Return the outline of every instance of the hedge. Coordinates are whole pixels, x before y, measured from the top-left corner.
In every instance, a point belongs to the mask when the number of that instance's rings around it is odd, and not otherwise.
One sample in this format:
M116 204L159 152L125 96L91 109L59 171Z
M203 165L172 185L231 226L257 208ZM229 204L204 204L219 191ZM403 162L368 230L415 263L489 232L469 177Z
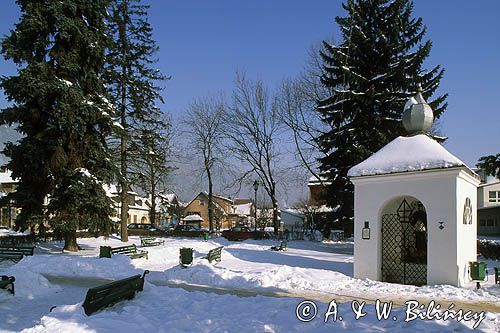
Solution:
M482 255L484 258L489 259L496 260L500 260L500 242L496 242L485 240L478 240L477 243L477 247L478 255Z

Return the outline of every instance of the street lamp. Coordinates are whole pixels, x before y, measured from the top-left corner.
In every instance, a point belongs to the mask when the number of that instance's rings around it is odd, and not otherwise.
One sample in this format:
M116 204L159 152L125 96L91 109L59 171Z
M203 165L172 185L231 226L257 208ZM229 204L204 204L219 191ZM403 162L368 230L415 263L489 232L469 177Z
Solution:
M253 186L255 197L254 196L255 200L254 203L255 207L254 212L254 231L257 232L257 192L259 185L258 181L256 179L253 184Z

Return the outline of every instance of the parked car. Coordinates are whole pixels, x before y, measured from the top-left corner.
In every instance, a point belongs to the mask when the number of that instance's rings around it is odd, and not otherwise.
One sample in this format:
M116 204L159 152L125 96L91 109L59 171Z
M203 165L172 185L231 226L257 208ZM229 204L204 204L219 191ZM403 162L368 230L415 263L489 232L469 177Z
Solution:
M189 225L191 224L183 225L179 224L179 226L178 224L174 230L179 231L201 231L201 228L197 225Z
M144 230L155 231L156 229L152 224L148 223L130 223L132 224L128 224L127 229L130 230Z
M197 225L184 224L180 224L176 226L174 230L168 232L168 234L172 235L173 236L194 237L199 237L203 236L204 231Z
M159 230L165 232L167 232L175 229L175 226L171 225L160 225L156 228Z
M268 238L266 233L262 231L254 231L248 227L244 226L236 226L232 228L231 229L222 231L222 236L231 241L239 240L254 239L263 239Z

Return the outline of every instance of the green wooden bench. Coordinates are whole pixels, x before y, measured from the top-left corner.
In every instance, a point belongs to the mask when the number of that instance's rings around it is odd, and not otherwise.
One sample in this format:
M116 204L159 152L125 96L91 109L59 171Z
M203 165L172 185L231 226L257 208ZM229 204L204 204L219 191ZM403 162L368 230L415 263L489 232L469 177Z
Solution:
M151 246L164 245L164 240L159 240L155 237L151 236L140 236L141 244L142 247L147 247Z
M145 276L150 272L146 269L143 275L137 275L116 281L90 289L88 291L85 299L82 305L86 314L89 315L101 309L115 304L121 300L130 300L134 298L135 293L143 290Z
M0 275L0 287L1 289L5 289L10 291L13 296L15 293L14 285L15 277L13 276L2 275L1 277ZM10 289L7 288L10 286Z
M500 267L494 267L495 283L496 284L500 284Z
M223 248L223 246L219 246L221 247L218 247L209 251L206 257L203 257L207 259L208 259L209 263L212 263L212 261L220 262L221 260L221 252Z
M282 240L278 248L278 246L273 246L272 245L271 250L276 251L286 251L287 249L287 241Z
M5 260L18 261L22 259L23 257L28 255L31 256L33 255L35 246L0 246L0 260Z
M100 249L100 258L106 257L110 259L112 255L117 254L122 254L126 255L132 259L141 258L145 257L144 258L148 259L148 252L144 250L138 250L135 244L131 244L133 245L130 245L118 247L113 248L109 246L101 246Z

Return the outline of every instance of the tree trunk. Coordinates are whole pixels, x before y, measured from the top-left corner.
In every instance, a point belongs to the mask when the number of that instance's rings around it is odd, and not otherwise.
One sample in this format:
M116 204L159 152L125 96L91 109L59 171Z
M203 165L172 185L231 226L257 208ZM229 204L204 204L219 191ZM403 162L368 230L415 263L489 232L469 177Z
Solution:
M278 234L279 230L278 211L278 205L276 200L273 196L272 200L273 212L273 219L274 233L277 234Z
M212 231L214 230L213 225L214 216L213 207L213 187L210 169L208 167L207 170L207 174L209 190L208 197L208 208L209 226L209 230Z
M156 192L154 180L153 178L152 181L151 186L152 184L151 191L151 199L150 218L150 223L153 223L151 224L156 225L156 205L155 198L156 200L156 195L155 190Z
M277 235L279 231L278 210L278 203L276 199L276 186L275 181L271 178L270 195L272 203L273 211L273 223L274 231L275 235Z
M127 94L126 81L127 69L126 65L127 51L127 46L126 25L125 18L127 14L127 6L125 1L123 4L123 19L120 24L119 31L120 40L122 43L122 60L121 95L121 102L120 117L122 129L121 135L120 150L121 192L120 196L121 206L121 213L120 217L121 221L121 242L128 242L128 232L127 228L128 220L128 208L127 193L128 189L127 174L127 133L126 112Z
M77 244L76 230L72 230L70 231L66 231L64 234L64 239L65 243L64 246L64 250L74 252L78 252L79 248Z
M121 221L121 241L124 242L128 242L128 232L127 228L128 220L128 207L127 194L126 187L127 185L125 181L122 181L121 184L122 187L120 196L121 198L121 213L120 217Z

